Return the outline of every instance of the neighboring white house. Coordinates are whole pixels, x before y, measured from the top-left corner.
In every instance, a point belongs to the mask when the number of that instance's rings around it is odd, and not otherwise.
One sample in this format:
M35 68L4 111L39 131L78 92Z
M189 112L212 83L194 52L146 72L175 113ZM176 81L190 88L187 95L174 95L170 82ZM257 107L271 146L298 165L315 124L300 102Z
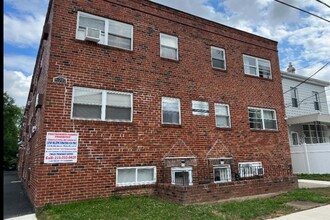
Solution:
M290 64L286 72L281 72L282 76L282 83L286 113L286 120L288 125L288 129L291 151L293 170L294 173L330 173L330 116L325 92L327 87L330 85L330 82L309 78L296 74L294 67Z

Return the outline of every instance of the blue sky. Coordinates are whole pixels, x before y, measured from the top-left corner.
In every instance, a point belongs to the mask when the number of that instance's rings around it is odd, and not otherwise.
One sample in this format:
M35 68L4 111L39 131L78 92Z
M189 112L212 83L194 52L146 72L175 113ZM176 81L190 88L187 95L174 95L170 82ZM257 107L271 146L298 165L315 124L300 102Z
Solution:
M285 71L290 61L294 65L297 74L309 76L315 72L330 60L330 23L278 3L273 0L165 0L152 0L155 2L184 11L188 13L232 27L278 41L278 45L280 64L280 69ZM25 106L40 39L48 4L48 0L4 0L4 91L6 91L14 98L17 105L21 106ZM281 0L330 20L330 8L314 0L305 1L297 0ZM330 65L318 73L314 78L330 81ZM327 94L329 109L330 107L330 90ZM322 0L329 5L330 5L330 0Z

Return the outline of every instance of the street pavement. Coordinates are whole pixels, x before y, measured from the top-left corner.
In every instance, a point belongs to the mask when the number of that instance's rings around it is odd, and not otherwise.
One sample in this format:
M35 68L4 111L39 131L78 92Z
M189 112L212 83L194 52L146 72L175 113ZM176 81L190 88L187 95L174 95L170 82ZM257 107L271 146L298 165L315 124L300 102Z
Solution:
M13 218L21 216L31 215L32 214L35 216L33 207L25 192L24 188L17 174L17 171L3 171L3 194L3 217L4 219ZM27 218L23 218L27 220L29 219Z

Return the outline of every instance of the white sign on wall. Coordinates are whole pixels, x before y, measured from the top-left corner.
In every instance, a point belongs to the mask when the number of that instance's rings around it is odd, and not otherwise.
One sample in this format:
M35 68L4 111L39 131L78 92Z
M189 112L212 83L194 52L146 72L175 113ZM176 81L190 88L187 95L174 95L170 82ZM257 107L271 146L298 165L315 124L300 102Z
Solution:
M78 140L79 134L77 133L52 132L47 132L46 141L45 153L44 158L44 163L76 163L77 161L78 145Z

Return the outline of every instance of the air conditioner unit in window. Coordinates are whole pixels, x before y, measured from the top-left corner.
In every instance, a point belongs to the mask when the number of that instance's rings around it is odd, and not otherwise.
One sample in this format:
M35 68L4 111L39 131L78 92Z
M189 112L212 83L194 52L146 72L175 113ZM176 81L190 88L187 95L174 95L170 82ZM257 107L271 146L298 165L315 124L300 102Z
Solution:
M36 97L35 107L38 108L40 108L42 106L43 102L43 94L39 94L39 92Z
M99 42L100 40L101 34L101 30L93 28L87 27L86 29L85 36L85 40L96 42Z
M32 133L35 133L37 128L36 126L32 126Z
M264 174L264 168L257 168L257 175L259 176L263 176Z

